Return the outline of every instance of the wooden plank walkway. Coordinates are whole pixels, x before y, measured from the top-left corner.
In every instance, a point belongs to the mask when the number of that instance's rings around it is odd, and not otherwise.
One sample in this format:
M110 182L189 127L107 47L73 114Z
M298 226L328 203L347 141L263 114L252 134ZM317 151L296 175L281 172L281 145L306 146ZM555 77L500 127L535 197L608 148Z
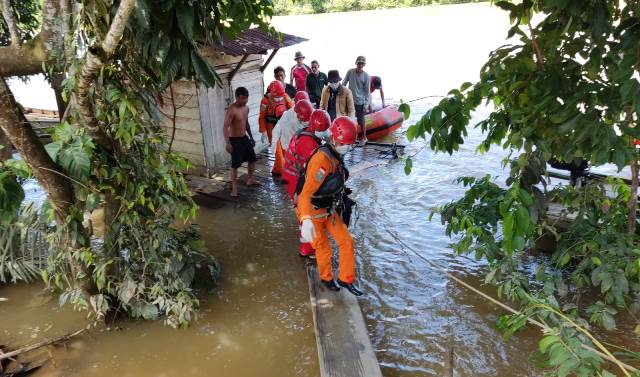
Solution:
M306 267L318 353L321 377L383 377L369 337L361 310L356 298L344 288L337 292L330 291L320 284L320 281L315 263L310 261Z

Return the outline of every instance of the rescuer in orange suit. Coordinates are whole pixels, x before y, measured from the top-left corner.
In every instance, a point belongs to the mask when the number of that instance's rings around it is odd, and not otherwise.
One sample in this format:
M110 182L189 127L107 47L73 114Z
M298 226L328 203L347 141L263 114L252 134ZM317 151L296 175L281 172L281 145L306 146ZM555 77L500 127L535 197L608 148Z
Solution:
M285 153L285 162L282 177L287 183L287 191L292 200L295 202L294 197L299 178L305 164L313 153L321 144L327 130L331 124L330 116L325 110L315 110L311 115L308 126L296 132L291 140ZM305 257L314 257L315 251L309 242L303 242L301 238L299 255Z
M274 80L268 87L267 91L261 100L259 118L259 132L267 135L270 148L272 145L272 132L278 121L285 111L293 107L293 102L285 92L284 85L279 80ZM282 150L276 147L275 154L275 162L272 169L272 175L280 175L283 161Z
M330 129L331 137L328 143L318 148L309 159L305 168L304 177L300 175L300 180L305 180L299 187L297 201L297 208L301 224L301 239L311 243L316 252L316 258L322 284L330 290L337 291L342 287L346 288L352 294L359 296L364 293L354 284L355 278L355 265L354 242L343 219L344 214L343 207L348 190L345 185L348 174L343 162L342 157L356 141L357 135L357 127L355 121L350 118L342 116L335 119ZM338 280L334 279L332 264L332 248L328 238L329 233L339 248L339 269Z

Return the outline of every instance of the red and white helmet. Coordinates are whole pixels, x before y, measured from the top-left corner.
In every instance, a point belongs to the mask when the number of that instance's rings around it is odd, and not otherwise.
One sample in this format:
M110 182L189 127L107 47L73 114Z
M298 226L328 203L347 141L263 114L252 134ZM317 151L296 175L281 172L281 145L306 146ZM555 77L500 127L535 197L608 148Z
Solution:
M308 130L314 132L316 131L321 132L325 131L329 128L331 124L331 120L329 115L327 111L320 109L316 109L311 115L309 122Z
M357 126L356 122L352 119L346 116L340 116L333 121L330 131L332 136L334 140L342 144L348 145L355 144L357 137Z
M310 101L303 99L299 101L294 105L294 110L297 115L298 119L303 122L308 122L314 110L313 106Z
M310 100L308 93L304 91L299 91L295 94L294 98L294 102L296 103L301 100Z
M268 92L275 96L277 96L281 97L285 95L285 88L283 83L277 80L273 80L269 85L268 88Z

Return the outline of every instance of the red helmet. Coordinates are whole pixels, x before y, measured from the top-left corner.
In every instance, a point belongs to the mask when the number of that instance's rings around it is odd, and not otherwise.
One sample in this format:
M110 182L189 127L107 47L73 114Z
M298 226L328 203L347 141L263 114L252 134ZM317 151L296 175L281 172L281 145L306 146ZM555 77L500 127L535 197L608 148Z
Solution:
M309 122L308 131L317 131L321 132L327 130L331 124L331 120L329 115L327 111L320 109L316 109L311 115Z
M353 144L356 142L357 134L357 127L356 122L352 119L348 117L344 116L340 116L333 121L330 131L334 140L342 144Z
M304 91L299 91L295 94L294 98L294 102L296 103L301 100L310 100L309 95Z
M268 92L275 96L284 96L285 94L285 88L283 83L277 80L273 80L269 85L268 88Z
M294 107L294 110L299 120L304 122L308 122L314 110L313 106L310 101L304 99L297 102Z

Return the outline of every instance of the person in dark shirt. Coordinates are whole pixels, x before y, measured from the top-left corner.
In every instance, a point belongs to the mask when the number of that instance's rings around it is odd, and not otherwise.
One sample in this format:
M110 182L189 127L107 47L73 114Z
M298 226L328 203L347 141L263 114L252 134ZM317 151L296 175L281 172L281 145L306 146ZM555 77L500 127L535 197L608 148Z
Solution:
M311 62L311 73L307 75L306 82L306 86L310 99L310 101L314 104L316 108L320 108L320 102L322 91L328 83L328 79L326 74L319 71L319 63L315 60Z
M281 66L279 66L274 69L274 78L277 80L282 82L285 87L285 91L289 98L294 98L297 92L296 88L292 85L287 83L285 83L286 75L284 68Z
M381 78L378 76L371 76L371 78L370 93L374 93L375 90L379 90L383 109L385 106L385 102L384 93L382 85ZM371 101L369 104L368 112L372 112L372 111Z

